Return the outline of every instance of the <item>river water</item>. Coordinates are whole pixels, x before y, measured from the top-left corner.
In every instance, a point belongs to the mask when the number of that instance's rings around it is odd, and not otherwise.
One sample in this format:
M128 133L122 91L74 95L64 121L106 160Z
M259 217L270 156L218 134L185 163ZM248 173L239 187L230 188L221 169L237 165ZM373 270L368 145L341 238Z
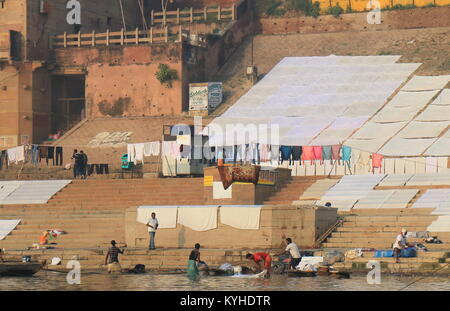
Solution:
M216 277L210 276L201 278L197 281L192 281L182 274L144 274L138 275L130 274L110 275L106 273L90 273L81 275L81 284L69 285L66 279L66 274L55 272L41 271L32 277L0 277L0 290L4 291L15 290L24 290L28 291L41 290L61 291L68 290L98 291L96 290L113 291L199 291L205 290L222 291L335 291L387 290L397 291L414 282L416 282L404 290L429 290L450 291L450 279L446 277L410 277L404 276L382 275L380 285L368 285L365 275L352 275L350 279L337 279L326 276L306 277L296 278L279 275L273 275L271 279L252 279L228 277Z

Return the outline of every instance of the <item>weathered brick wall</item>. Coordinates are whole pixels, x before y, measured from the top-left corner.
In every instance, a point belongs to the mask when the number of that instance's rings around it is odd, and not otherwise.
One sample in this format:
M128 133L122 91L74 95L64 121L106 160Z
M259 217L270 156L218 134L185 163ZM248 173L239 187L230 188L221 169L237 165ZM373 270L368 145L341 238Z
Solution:
M318 18L300 16L288 18L264 18L260 19L260 33L265 34L311 33L354 31L383 30L433 27L446 27L450 26L450 7L441 7L437 8L420 8L404 10L384 11L381 12L381 24L367 24L367 12L359 13L343 14L336 18L330 15L319 16Z
M181 44L174 43L170 44L130 46L112 46L108 47L57 49L54 54L54 61L62 67L74 67L86 70L86 95L88 116L93 117L151 116L168 115L179 115L182 110L182 80L183 68L181 55L182 51ZM166 64L172 69L176 69L179 79L173 82L172 89L160 84L155 75L160 63Z

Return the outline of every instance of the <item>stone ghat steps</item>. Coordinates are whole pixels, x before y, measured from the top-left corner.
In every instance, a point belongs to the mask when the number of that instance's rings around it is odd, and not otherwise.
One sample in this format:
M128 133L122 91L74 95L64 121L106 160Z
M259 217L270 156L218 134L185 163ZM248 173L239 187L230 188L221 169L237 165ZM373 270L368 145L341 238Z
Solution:
M50 250L9 251L5 254L6 259L17 259L24 255L31 255L34 260L47 260L49 263L53 257L58 257L62 259L62 265L54 266L49 265L47 268L51 270L68 270L66 266L70 260L79 260L82 270L90 270L107 269L104 265L107 250L106 246L105 248L87 249L70 249L60 250L56 249ZM147 269L186 269L188 258L191 249L159 249L151 251L140 249L125 249L125 254L119 256L119 258L122 268L132 268L137 264L145 264ZM208 250L201 250L201 259L205 261L212 267L217 267L226 262L233 264L240 264L249 262L245 259L245 255L248 251L241 251L217 250L210 249Z
M343 242L326 242L321 245L326 248L346 248L350 249L359 248L372 248L381 250L392 249L392 244L395 240L395 236L394 239L390 239L390 240L385 242L373 241L367 241L367 240L356 242L349 241ZM445 244L423 244L430 250L446 250L450 249L450 242Z
M388 238L392 239L399 231L394 230L390 231L379 231L381 232L373 231L367 231L363 230L355 232L356 231L350 230L352 231L336 231L331 234L332 239L333 238L350 238L348 239L355 238L368 237L372 237L375 235L380 238ZM429 236L439 236L440 239L444 239L446 241L450 241L450 232L429 232Z
M389 232L393 235L398 234L401 230L403 228L400 224L396 226L351 226L339 227L333 232L369 232L375 234L383 232ZM422 226L424 225L420 226L409 226L406 228L410 231L425 231L428 226Z
M292 204L294 201L298 200L301 195L307 189L318 180L325 178L323 177L293 177L290 181L279 188L277 192L270 196L265 200L264 204Z

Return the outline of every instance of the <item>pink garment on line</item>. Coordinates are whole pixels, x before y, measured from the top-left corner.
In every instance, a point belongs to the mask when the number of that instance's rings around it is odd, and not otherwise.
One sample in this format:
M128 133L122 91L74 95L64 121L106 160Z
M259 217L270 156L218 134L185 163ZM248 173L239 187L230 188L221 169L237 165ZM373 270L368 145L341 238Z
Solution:
M311 161L311 165L315 157L314 158L314 153L313 146L304 146L303 145L302 150L301 160L304 161L310 160Z
M338 164L340 164L340 155L341 145L332 145L332 160L334 161L338 161Z
M322 146L315 146L313 147L314 159L316 160L320 160L320 163L322 163Z

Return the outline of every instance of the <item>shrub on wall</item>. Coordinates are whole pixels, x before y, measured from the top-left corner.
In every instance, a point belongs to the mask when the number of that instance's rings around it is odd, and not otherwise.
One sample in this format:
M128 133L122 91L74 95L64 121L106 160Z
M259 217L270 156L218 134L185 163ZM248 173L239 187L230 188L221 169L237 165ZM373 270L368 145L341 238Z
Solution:
M320 15L320 2L316 1L310 5L307 14L308 16L317 17Z
M178 79L178 76L176 70L172 69L171 69L165 64L159 64L158 69L158 70L155 74L160 83L166 85L166 87L171 88L172 86L172 81Z
M338 2L336 5L331 7L327 9L326 13L329 14L333 15L335 17L339 17L344 11L340 6Z

